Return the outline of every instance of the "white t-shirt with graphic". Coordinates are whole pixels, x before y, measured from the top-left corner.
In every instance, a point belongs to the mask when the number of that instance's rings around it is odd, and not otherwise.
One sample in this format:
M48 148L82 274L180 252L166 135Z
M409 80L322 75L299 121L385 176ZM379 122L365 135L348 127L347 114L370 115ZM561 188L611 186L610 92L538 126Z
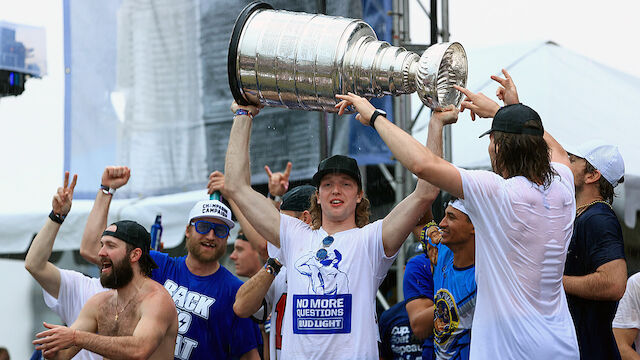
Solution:
M282 339L282 359L378 359L378 328L376 322L376 292L396 256L389 257L385 255L382 240L382 219L362 228L355 228L333 234L334 242L328 246L323 245L323 239L328 235L324 229L313 230L305 223L297 219L281 214L280 231L281 261L287 268L287 294Z
M640 329L640 273L636 273L628 279L625 292L618 305L617 311L612 324L612 328L629 329ZM634 342L636 352L640 354L640 330Z
M85 303L94 295L107 289L103 288L99 278L92 278L76 271L59 269L60 275L60 287L57 299L43 289L43 297L46 305L57 314L61 318L63 322L69 326L74 323ZM102 359L102 356L93 353L86 350L81 350L73 359L92 360Z
M565 260L572 233L576 207L573 177L569 168L563 164L551 163L557 174L548 188L533 183L521 176L505 179L492 172L459 169L462 179L465 206L476 232L476 254L475 258L477 291L477 301L472 329L470 359L579 359L579 353L574 326L569 312L562 281Z

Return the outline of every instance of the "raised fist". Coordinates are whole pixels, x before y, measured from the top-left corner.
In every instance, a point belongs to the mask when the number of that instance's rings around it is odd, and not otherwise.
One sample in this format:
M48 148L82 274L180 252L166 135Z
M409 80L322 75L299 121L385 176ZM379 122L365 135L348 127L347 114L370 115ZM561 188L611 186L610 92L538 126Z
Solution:
M117 189L126 184L130 177L130 169L125 166L109 166L105 168L102 177L101 184L109 187L110 188Z

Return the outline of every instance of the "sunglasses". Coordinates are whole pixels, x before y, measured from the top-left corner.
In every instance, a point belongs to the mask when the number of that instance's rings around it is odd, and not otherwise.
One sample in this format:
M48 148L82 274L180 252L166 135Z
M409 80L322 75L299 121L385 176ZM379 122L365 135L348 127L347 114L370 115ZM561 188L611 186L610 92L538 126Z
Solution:
M327 258L328 254L326 248L331 246L335 239L331 236L326 236L322 241L322 243L323 247L319 249L316 253L316 257L320 260L323 260Z
M215 235L219 238L226 238L229 234L230 228L225 224L219 224L204 220L200 220L190 223L194 226L197 233L205 235L209 233L213 229Z

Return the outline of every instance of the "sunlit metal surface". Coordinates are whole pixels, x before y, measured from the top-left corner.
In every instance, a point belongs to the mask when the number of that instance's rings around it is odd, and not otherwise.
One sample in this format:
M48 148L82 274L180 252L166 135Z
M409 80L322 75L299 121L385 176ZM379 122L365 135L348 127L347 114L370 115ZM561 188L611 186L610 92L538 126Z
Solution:
M467 60L463 47L458 43L444 43L429 47L421 57L414 53L378 40L372 28L361 20L272 9L270 5L263 3L252 3L245 8L237 20L230 44L228 69L231 89L236 100L242 104L257 104L294 109L337 112L335 95L350 92L367 97L377 97L412 93L416 91L425 105L435 109L451 104L458 105L463 97L451 85L466 86Z

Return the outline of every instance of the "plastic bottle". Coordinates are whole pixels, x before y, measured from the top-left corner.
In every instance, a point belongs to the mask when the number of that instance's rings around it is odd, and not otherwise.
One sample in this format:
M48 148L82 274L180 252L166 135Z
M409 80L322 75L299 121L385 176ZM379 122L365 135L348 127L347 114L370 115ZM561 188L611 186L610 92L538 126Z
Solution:
M161 222L161 214L158 214L153 225L152 224L150 233L151 237L151 249L157 251L160 245L163 229Z

